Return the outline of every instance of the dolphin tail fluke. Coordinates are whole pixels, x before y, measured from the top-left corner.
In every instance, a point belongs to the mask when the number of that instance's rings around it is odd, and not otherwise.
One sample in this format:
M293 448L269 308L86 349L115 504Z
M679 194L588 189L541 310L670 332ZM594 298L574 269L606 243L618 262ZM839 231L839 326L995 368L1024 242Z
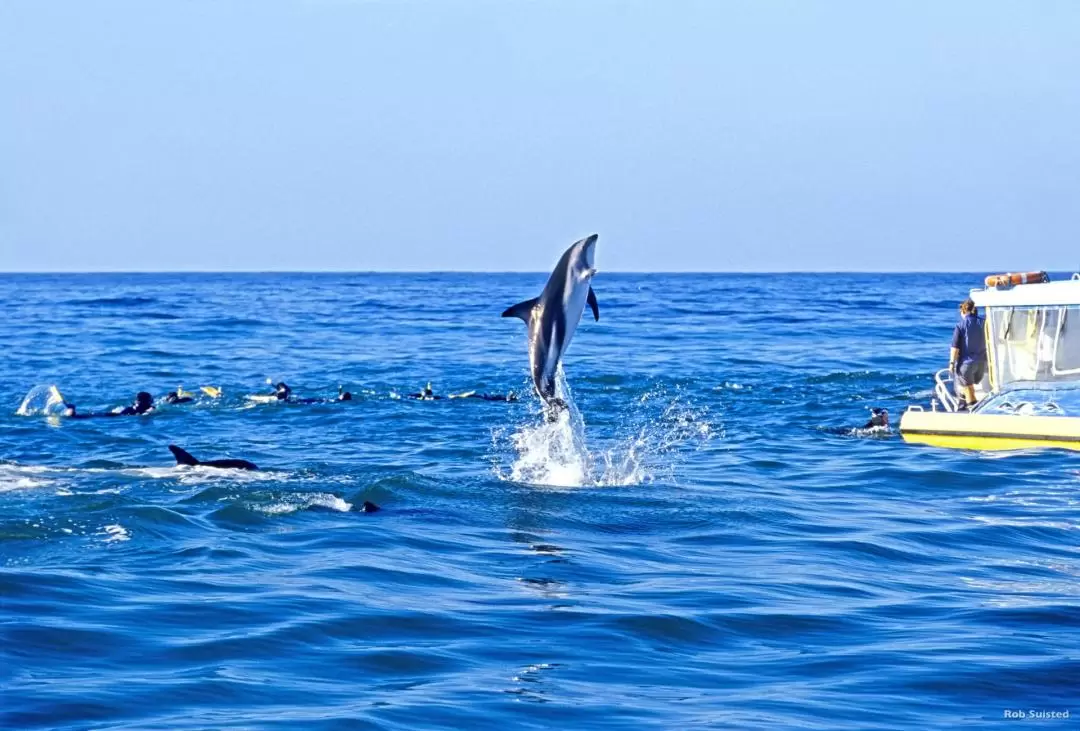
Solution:
M517 304L507 309L502 313L502 317L516 317L521 319L527 324L530 322L532 313L539 301L539 297L537 297Z
M199 461L186 451L174 445L169 445L169 449L175 457L178 465L195 466L199 464Z
M599 308L596 296L590 285L587 297L587 302L593 313L595 322L599 320Z

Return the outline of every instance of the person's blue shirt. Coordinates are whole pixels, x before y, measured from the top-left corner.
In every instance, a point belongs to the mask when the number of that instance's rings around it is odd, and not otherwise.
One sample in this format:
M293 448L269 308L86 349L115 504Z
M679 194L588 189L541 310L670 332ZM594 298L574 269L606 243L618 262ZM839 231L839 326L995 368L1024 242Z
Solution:
M969 314L963 316L953 332L952 347L957 348L960 355L959 364L985 361L987 352L983 322L976 314Z

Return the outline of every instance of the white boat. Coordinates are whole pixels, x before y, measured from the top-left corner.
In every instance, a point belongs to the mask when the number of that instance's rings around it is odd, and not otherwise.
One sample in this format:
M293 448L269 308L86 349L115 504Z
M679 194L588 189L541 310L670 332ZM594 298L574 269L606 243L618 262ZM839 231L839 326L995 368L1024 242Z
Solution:
M1052 282L1042 273L1012 274L988 276L985 287L970 291L970 297L978 308L984 309L988 361L987 378L976 388L977 404L969 410L962 410L955 392L952 373L946 368L935 374L935 389L930 411L914 405L901 417L900 432L906 441L955 448L990 450L1056 447L1080 450L1080 274L1074 274L1071 279Z

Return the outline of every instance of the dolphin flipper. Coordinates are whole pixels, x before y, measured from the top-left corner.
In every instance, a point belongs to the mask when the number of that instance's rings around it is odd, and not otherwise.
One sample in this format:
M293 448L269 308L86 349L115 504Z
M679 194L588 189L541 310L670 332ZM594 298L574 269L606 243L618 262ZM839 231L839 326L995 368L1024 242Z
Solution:
M527 324L530 322L532 313L539 301L539 297L521 302L507 309L502 313L502 317L517 317L521 319Z
M593 290L590 285L587 297L587 302L593 313L595 322L599 320L599 310L597 298Z
M176 459L178 465L195 466L200 465L199 461L186 451L174 445L169 445L168 447Z

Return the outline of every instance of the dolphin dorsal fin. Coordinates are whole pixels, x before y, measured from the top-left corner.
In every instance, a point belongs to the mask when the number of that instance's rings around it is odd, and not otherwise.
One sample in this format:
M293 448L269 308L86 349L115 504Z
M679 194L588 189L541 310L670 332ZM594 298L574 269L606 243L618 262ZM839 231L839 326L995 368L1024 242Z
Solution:
M517 317L521 319L527 324L530 322L532 313L539 301L539 297L521 302L509 308L502 313L502 317Z
M195 466L199 464L199 461L186 451L174 445L169 445L169 449L175 457L178 465Z
M587 302L593 312L595 321L599 321L599 308L596 296L590 285L587 297Z

